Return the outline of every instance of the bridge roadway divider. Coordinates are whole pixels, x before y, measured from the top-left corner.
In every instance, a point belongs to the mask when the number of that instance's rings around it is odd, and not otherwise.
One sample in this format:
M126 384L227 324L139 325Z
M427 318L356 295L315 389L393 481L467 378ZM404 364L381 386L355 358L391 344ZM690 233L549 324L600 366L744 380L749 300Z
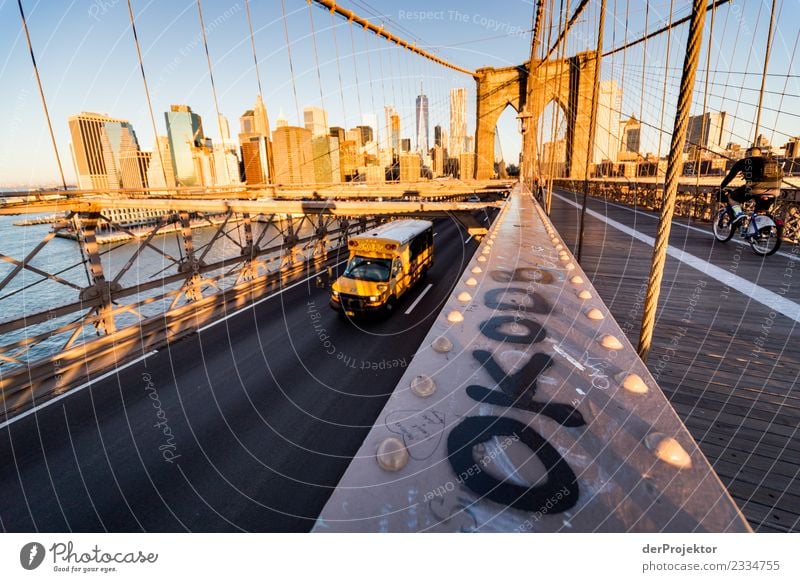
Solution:
M540 207L517 187L501 211L417 353L316 522L314 532L343 531L662 532L747 532L751 529L708 462Z

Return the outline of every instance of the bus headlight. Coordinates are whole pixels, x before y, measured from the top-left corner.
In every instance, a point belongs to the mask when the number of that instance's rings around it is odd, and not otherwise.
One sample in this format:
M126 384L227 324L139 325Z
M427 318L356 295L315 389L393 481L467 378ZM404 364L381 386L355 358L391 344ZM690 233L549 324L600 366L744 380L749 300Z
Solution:
M384 284L378 284L377 287L378 290L382 293L387 291L388 289L388 285Z
M338 299L339 297L339 292L334 290L332 290L332 296L334 299Z
M370 296L369 299L370 302L375 302L379 301L380 297L378 296Z

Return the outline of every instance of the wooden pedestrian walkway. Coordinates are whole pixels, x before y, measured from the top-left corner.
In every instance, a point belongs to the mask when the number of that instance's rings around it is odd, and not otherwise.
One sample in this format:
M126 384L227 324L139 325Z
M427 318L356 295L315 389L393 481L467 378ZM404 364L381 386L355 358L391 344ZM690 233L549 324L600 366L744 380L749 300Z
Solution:
M667 259L653 346L647 364L671 403L756 531L800 531L800 382L800 249L788 245L775 255L766 259L756 256L748 246L731 242L722 246L710 236L708 223L689 224L685 219L676 219L669 245L718 268L699 270L672 256ZM637 344L652 247L595 215L588 214L582 266L632 343ZM589 209L651 238L656 233L657 215L590 198ZM565 191L556 191L551 218L566 242L576 251L579 197ZM759 286L745 294L741 279L719 278L720 269Z

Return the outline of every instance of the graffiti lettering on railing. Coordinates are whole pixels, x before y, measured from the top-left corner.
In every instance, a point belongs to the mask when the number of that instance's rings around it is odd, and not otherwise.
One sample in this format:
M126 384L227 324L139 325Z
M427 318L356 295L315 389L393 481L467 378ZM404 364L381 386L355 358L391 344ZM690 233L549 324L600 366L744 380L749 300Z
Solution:
M559 498L548 512L559 513L572 508L580 498L576 475L561 454L537 431L517 420L502 416L471 416L461 420L447 436L448 456L452 469L459 475L468 475L462 483L478 496L524 511L540 511L544 504ZM479 402L541 414L567 427L585 426L586 422L580 412L571 404L536 400L537 381L542 373L552 366L553 358L548 353L536 352L513 373L507 373L495 359L492 352L480 349L472 352L473 358L478 361L494 383L493 388L477 385L467 386L466 393L472 399ZM553 310L547 301L529 288L501 287L487 291L484 297L484 306L499 311L515 311L515 315L496 315L481 323L479 327L482 335L501 344L537 344L547 339L547 331L542 325L526 317L528 313L547 315ZM528 447L544 466L548 478L541 484L526 486L499 479L485 471L469 471L475 464L473 448L497 437L513 437ZM519 268L513 271L492 271L489 276L498 283L524 282L539 284L552 284L556 278L550 271L536 268ZM594 374L602 384L603 369L597 368ZM558 491L567 491L565 495L555 496Z

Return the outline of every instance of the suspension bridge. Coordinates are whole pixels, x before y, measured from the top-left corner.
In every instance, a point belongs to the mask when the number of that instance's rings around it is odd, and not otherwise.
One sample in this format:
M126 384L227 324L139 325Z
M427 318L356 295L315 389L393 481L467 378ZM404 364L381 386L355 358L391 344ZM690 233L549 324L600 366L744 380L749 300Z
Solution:
M0 339L1 524L5 531L797 531L800 527L798 399L800 288L794 280L800 248L798 85L794 58L800 36L789 2L682 1L538 0L531 9L529 31L502 39L518 45L519 61L465 66L400 22L361 1L244 2L238 45L247 46L258 106L244 114L238 147L227 142L213 24L204 14L214 2L185 2L202 55L221 143L216 150L187 106L165 113L169 131L183 118L194 124L184 142L159 137L145 17L134 0L112 6L125 25L154 146L152 153L123 149L127 124L113 120L116 138L100 131L82 166L79 143L90 143L89 115L76 117L70 147L78 187L70 187L70 172L42 65L34 18L18 0L19 39L24 37L59 186L44 192L14 192L0 199ZM349 237L404 216L433 220L435 261L426 281L399 302L393 316L377 323L341 318L328 308L329 285L347 263ZM785 171L774 214L783 220L783 247L772 257L757 258L738 237L725 246L714 240L709 221L717 210L719 181L750 144L774 150ZM449 107L450 135L429 146L427 95L410 112L387 107L382 137L365 114L389 102L412 101L420 78L431 89L433 110ZM280 83L292 98L303 128L268 122L264 86ZM329 127L327 117L299 107L300 70L309 71L321 110L338 100L350 129ZM261 76L277 57L258 51L268 22L283 34L288 79ZM521 135L520 158L507 161L498 128L510 107ZM450 74L474 96L474 133L467 134L459 90L449 87ZM20 215L46 216L45 227L18 227L9 221ZM403 145L402 130L413 124L417 145ZM190 164L184 166L177 150L185 145Z

